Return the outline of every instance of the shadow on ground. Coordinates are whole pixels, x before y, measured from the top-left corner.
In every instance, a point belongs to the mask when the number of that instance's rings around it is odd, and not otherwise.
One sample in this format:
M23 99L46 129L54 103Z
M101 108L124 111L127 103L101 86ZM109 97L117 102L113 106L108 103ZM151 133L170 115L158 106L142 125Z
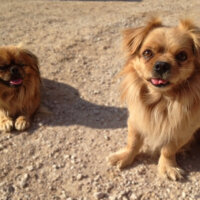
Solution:
M104 129L112 129L121 128L126 126L127 116L127 110L124 108L113 107L101 105L94 104L85 100L80 97L78 90L66 84L57 82L52 80L42 79L43 85L43 104L52 112L51 116L42 117L43 123L50 126L62 126L75 125L75 124L89 127L93 128ZM39 119L41 114L36 114L39 115Z
M195 138L194 140L188 147L185 152L181 153L177 156L178 163L180 163L180 165L186 172L188 175L191 172L199 172L200 170L200 161L199 157L200 147L200 131L199 131L195 134Z

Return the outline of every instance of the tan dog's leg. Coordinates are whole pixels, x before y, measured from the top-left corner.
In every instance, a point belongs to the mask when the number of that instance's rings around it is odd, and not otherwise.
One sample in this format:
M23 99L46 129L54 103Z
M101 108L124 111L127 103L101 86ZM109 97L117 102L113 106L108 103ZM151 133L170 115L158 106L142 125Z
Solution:
M179 149L189 141L189 139L187 140L176 142L172 142L162 147L158 165L158 170L160 174L161 175L168 178L172 180L178 180L183 178L184 171L178 167L176 160L176 154Z
M111 155L110 155L108 159L111 165L116 165L121 169L130 165L133 163L135 157L138 153L142 145L143 141L140 134L134 129L132 124L129 119L128 124L128 141L127 145L124 149L120 150L117 152Z
M22 131L26 129L30 126L30 122L29 117L24 116L20 116L16 119L15 124L16 131L17 130Z
M0 131L7 132L11 131L13 127L13 120L9 117L8 117L4 111L0 111Z

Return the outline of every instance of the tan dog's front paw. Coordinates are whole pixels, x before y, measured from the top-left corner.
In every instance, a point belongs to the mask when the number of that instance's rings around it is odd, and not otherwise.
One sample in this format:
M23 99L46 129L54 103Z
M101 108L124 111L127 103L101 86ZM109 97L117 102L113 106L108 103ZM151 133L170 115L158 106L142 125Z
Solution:
M22 131L26 129L30 126L30 123L28 119L24 116L20 116L16 119L15 124L15 128L20 131Z
M121 150L115 153L110 155L108 158L108 160L111 165L115 165L120 169L122 169L132 164L133 161L135 156L134 156L133 152L130 151L126 149L122 149L124 150Z
M11 118L5 117L1 119L0 122L0 130L6 132L10 132L12 130L13 126L13 122Z
M158 166L158 170L160 175L165 178L169 178L171 180L175 181L183 179L184 172L185 171L180 168L174 166L166 165L164 166Z

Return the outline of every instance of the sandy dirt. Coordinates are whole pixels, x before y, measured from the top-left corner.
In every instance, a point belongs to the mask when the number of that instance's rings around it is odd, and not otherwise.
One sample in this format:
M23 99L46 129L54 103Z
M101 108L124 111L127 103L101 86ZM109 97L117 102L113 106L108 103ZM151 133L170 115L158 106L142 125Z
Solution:
M26 132L0 133L0 200L93 200L97 199L116 200L200 200L200 167L199 148L197 144L188 154L178 156L178 161L187 173L187 177L184 181L176 182L165 180L157 176L157 156L140 155L130 168L121 172L107 164L106 157L112 152L116 151L126 143L127 129L126 125L127 113L125 106L120 103L119 92L119 85L120 81L114 78L123 66L124 58L121 49L121 31L127 27L136 27L141 25L151 16L159 15L167 25L175 25L180 18L189 16L200 26L200 1L194 0L166 0L110 1L90 1L0 0L0 45L17 44L21 42L39 57L41 74L43 78L44 92L43 104L52 111L52 115L37 114L31 128Z

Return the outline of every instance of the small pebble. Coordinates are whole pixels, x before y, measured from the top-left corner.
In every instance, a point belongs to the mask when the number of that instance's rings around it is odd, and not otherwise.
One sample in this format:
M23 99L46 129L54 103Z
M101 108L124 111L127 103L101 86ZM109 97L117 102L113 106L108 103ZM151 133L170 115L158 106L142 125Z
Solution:
M94 198L98 200L102 199L109 196L107 195L109 194L102 192L97 192L95 193L94 194Z
M27 187L28 183L28 181L30 177L28 174L23 174L25 175L21 176L18 182L18 183L21 188L23 188Z
M78 174L76 178L78 181L82 180L83 179L83 175L82 174Z

